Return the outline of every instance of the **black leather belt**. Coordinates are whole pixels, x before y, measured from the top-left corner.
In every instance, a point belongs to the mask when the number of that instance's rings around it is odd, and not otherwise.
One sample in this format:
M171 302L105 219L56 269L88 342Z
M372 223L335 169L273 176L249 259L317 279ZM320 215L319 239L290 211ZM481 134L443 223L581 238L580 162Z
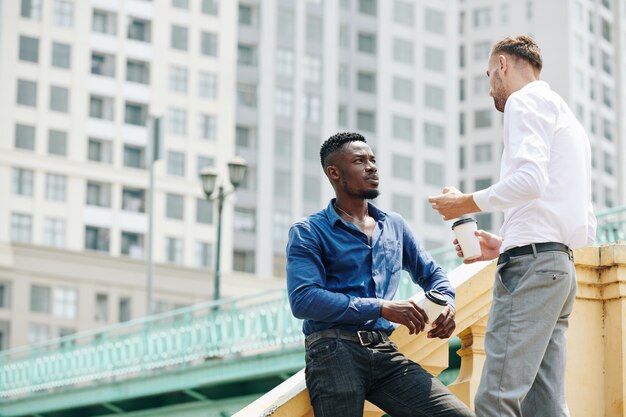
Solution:
M306 346L309 346L316 341L323 338L337 338L358 343L362 346L372 346L390 340L387 334L381 331L373 330L375 331L361 331L353 332L337 329L329 329L312 333L306 337L305 342Z
M563 252L569 255L570 259L573 259L573 255L568 246L557 242L547 242L543 243L539 243L516 247L507 250L498 256L498 265L508 262L510 258L542 252L554 251ZM533 245L535 249L533 251Z

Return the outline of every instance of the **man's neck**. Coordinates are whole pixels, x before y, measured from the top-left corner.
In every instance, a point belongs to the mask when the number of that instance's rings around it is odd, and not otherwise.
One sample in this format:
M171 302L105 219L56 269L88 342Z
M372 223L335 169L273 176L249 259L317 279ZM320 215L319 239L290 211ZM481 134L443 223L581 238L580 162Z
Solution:
M349 217L354 218L358 220L362 220L368 217L368 202L364 199L343 199L337 198L335 202L335 206L338 210Z

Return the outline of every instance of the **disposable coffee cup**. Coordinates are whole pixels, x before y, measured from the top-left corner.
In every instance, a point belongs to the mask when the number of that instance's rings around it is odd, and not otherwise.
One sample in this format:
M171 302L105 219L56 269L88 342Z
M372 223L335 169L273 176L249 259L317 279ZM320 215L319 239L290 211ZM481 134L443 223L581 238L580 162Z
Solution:
M431 327L433 322L441 315L445 308L448 304L447 299L443 295L443 294L436 290L432 290L425 293L425 297L418 303L419 307L425 311L430 323Z
M472 260L481 257L482 253L481 252L480 243L475 233L477 229L477 221L473 218L463 218L453 223L452 227L460 246L465 260Z

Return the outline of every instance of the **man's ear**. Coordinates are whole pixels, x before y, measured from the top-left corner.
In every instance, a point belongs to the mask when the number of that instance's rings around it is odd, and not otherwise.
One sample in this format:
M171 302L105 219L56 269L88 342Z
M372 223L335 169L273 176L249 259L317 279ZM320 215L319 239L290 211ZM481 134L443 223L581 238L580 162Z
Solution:
M333 165L329 165L326 169L326 174L330 180L338 180L340 177L340 175L339 171L337 167Z
M498 62L500 70L500 71L505 72L509 69L508 68L509 63L506 56L504 55L499 55L498 58Z

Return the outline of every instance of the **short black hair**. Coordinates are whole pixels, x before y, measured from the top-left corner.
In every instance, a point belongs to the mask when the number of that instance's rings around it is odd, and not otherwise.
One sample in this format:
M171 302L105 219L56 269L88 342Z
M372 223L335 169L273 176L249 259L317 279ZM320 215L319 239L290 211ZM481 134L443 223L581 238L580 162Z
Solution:
M327 139L322 145L320 149L320 161L324 171L329 164L330 155L344 148L347 143L355 141L367 142L365 138L361 134L354 132L339 132Z

